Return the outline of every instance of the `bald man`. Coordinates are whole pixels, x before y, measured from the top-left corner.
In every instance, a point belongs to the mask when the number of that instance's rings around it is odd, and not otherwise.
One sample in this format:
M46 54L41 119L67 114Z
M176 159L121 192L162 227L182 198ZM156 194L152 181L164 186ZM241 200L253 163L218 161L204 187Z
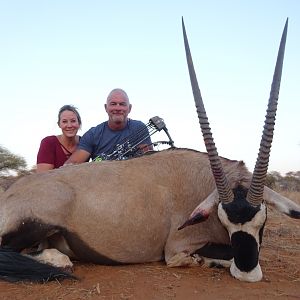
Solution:
M76 164L85 162L92 158L92 160L103 157L111 152L116 145L126 138L133 135L140 130L147 130L148 132L146 125L141 121L129 119L128 116L131 110L132 106L130 103L127 93L121 89L114 89L109 94L106 102L104 106L108 116L108 120L96 126L89 129L82 137L76 151L71 156L64 164ZM146 150L152 149L149 135L146 140L142 141L139 145L139 148Z

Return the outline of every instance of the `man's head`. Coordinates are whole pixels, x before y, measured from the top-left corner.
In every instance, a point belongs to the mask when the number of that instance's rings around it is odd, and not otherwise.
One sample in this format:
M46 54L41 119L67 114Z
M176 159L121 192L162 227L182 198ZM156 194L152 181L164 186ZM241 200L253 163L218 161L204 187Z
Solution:
M107 98L107 101L105 105L105 109L107 113L109 118L108 123L109 127L114 130L118 130L122 129L126 126L128 114L130 113L131 109L131 104L130 104L128 96L124 90L117 88L118 89L113 89L109 94Z

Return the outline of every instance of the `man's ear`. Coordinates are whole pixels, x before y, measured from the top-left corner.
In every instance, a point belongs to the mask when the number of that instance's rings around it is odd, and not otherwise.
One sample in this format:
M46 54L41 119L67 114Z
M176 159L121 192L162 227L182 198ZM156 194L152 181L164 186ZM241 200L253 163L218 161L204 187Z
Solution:
M104 106L106 113L107 111L107 104L105 102Z
M131 112L132 104L129 104L129 112L127 113L130 113Z

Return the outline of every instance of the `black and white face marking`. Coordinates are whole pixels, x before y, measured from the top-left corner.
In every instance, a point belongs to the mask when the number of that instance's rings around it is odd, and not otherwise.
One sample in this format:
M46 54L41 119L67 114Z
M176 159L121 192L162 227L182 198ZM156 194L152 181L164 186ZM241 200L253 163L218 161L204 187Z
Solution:
M246 200L247 189L239 185L237 188L233 190L234 196L234 200L228 204L219 203L218 210L218 215L221 222L228 232L233 250L234 259L230 269L231 274L236 278L243 281L249 281L254 282L262 279L262 272L259 263L259 251L262 238L263 230L267 215L266 208L263 202L261 205L254 207Z

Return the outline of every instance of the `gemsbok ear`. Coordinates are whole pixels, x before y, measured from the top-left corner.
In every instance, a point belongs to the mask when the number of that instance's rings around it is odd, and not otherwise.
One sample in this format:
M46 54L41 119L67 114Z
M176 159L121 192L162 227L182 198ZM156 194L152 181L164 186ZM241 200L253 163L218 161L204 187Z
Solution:
M264 189L263 197L268 205L273 207L278 211L285 214L291 218L300 219L300 206L287 198L281 195L269 188L265 186Z
M207 219L212 212L214 208L218 205L219 201L219 197L217 189L215 189L208 197L195 208L186 222L177 229L180 230L188 226L197 224L207 220Z

